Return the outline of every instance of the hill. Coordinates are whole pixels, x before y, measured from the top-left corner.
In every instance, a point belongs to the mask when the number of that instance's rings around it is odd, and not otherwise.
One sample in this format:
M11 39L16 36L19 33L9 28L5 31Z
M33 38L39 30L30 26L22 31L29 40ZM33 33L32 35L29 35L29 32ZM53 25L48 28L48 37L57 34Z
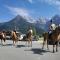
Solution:
M16 27L16 30L20 31L20 32L25 34L26 33L28 28L30 27L28 26L32 26L32 28L36 29L37 34L39 34L39 35L43 33L45 31L43 29L38 27L38 26L35 25L35 23L31 23L26 20L28 19L21 17L23 16L18 15L17 16L8 22L2 23L0 26L0 32L2 30L11 31L9 30L14 30Z

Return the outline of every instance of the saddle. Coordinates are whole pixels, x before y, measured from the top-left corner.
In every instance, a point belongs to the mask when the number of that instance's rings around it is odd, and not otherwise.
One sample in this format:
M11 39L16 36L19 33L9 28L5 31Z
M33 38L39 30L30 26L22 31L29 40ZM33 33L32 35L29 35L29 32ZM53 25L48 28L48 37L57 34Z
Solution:
M56 30L53 30L53 32L52 30L50 34L48 31L48 35L49 37L56 32L54 31Z

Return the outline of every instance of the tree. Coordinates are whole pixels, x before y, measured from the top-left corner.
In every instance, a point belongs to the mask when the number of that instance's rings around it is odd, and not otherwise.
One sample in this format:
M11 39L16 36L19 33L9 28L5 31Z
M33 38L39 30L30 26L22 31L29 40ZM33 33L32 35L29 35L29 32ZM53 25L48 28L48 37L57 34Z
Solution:
M32 31L33 29L33 35L36 36L36 30L33 26Z

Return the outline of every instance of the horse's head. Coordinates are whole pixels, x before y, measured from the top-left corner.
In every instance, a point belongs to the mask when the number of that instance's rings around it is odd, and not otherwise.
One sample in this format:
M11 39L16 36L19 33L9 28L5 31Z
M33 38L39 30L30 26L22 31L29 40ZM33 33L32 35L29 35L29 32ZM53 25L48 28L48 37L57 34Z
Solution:
M43 35L43 36L47 36L48 34L48 32L44 32Z
M48 34L50 34L48 32L44 32L43 35L44 38L48 38Z

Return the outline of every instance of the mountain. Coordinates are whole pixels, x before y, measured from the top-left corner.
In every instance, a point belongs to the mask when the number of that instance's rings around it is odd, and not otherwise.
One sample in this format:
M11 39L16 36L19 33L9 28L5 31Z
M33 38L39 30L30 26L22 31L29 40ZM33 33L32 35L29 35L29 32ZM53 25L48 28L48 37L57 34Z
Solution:
M60 15L54 15L56 16L52 17L53 23L58 24L56 25L60 24Z
M23 16L17 15L17 16L8 22L5 22L4 24L0 26L0 30L14 30L16 26L16 29L20 29L18 30L23 31L25 32L26 28L28 28L28 26L32 25L32 24L26 21L27 20L22 17Z
M42 28L44 31L46 29L45 24L46 26L46 22L49 20L45 18L40 18L36 21L35 25L39 28Z
M6 22L0 25L0 31L3 30L8 30L6 31L12 30L16 29L15 28L19 31L23 33L26 33L29 26L32 26L32 28L35 28L37 32L37 34L41 34L44 30L41 28L40 28L33 23L28 22L27 19L22 17L23 16L18 15L17 16L8 22Z

